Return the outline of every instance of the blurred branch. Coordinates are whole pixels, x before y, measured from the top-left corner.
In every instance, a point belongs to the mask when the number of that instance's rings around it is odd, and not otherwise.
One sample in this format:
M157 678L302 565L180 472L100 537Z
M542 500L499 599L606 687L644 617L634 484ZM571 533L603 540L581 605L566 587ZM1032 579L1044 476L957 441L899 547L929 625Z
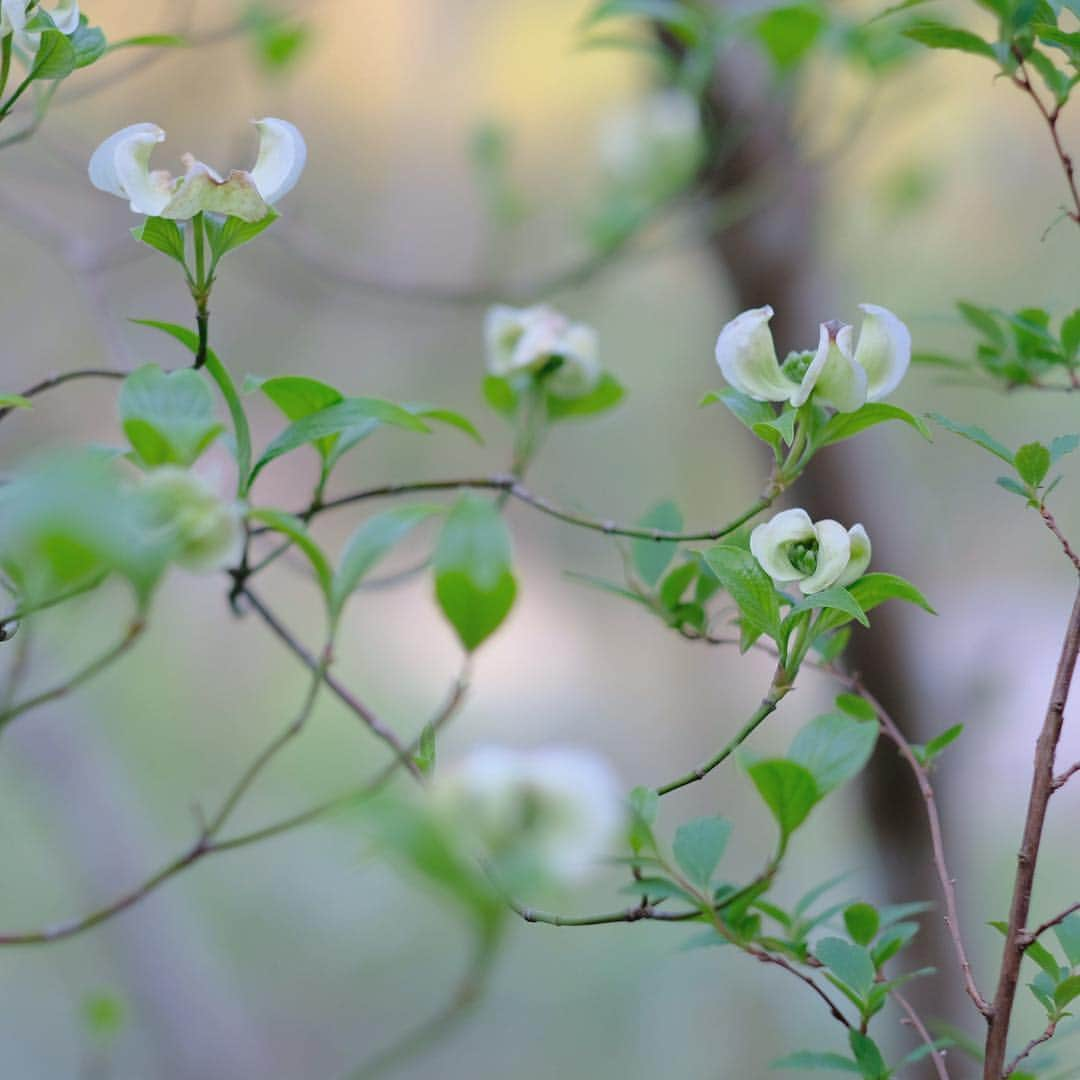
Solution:
M1022 1061L1026 1058L1040 1045L1050 1040L1055 1034L1058 1021L1052 1020L1048 1024L1044 1032L1029 1042L1017 1055L1006 1068L1003 1074L1004 1079L1012 1076Z
M938 1048L925 1025L913 1007L899 991L894 989L890 993L907 1017L906 1023L910 1023L925 1045L929 1048L930 1058L936 1070L939 1080L950 1080L943 1054Z
M1044 522L1061 545L1065 553L1076 569L1080 572L1080 555L1072 548L1068 539L1060 529L1054 517L1044 503L1038 509Z
M91 378L98 378L114 380L122 380L129 375L130 371L122 369L100 368L90 368L52 375L22 391L19 396L27 398L32 398L69 382L79 380ZM17 409L14 406L0 408L0 421Z
M1071 915L1080 910L1080 901L1077 901L1057 915L1041 924L1033 931L1022 936L1025 950L1047 931L1061 924Z
M412 757L393 732L380 721L377 715L343 685L312 655L303 646L255 593L247 586L242 586L240 593L272 631L310 671L321 670L321 677L327 686L349 710L362 720L373 733L390 747L401 765L417 779L421 779L421 773Z

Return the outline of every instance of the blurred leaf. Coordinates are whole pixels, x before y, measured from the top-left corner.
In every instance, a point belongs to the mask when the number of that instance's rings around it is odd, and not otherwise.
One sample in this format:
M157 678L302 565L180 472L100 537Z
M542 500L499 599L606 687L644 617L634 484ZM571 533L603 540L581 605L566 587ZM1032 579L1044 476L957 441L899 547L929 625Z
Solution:
M510 538L501 515L492 501L473 495L464 495L453 507L441 531L434 556L436 595L442 610L456 631L465 649L471 651L480 645L503 621L513 605L517 589L511 569Z
M1015 466L1020 477L1034 489L1040 486L1050 468L1052 461L1050 450L1040 443L1035 442L1021 446L1015 454Z
M1055 464L1060 458L1075 451L1080 445L1080 435L1074 434L1069 434L1056 437L1051 440L1049 448L1051 464Z
M852 1028L849 1032L849 1042L856 1060L862 1073L864 1080L888 1080L890 1074L880 1051L875 1042L868 1036Z
M862 946L868 946L877 935L880 923L877 910L871 904L859 902L848 906L844 911L844 923L849 935L856 944Z
M250 519L265 524L272 530L288 537L303 551L313 568L328 607L332 609L333 585L333 571L324 553L311 536L303 522L295 516L273 509L254 509L249 512Z
M635 571L648 586L656 585L678 550L678 543L664 540L633 539L632 544L632 555ZM668 500L655 506L637 522L638 526L663 532L679 532L683 527L683 517L675 503Z
M85 997L82 1004L82 1013L84 1022L89 1032L96 1038L108 1040L116 1036L123 1028L125 1021L125 1009L122 1000L111 992L96 992Z
M0 394L0 408L11 408L28 409L32 408L32 402L24 396L16 394Z
M141 462L149 468L172 463L186 468L194 463L224 428L214 415L214 399L209 387L201 375L191 369L183 369L166 374L156 364L142 366L123 381L119 398L119 405L124 431Z
M827 20L819 5L810 3L797 3L771 9L757 19L754 32L779 72L785 72L796 66L811 49L826 26Z
M775 1070L784 1069L813 1071L822 1070L838 1071L859 1074L860 1070L856 1063L838 1054L827 1052L801 1051L771 1063L770 1068Z
M549 392L546 396L547 416L552 421L590 416L609 410L619 404L625 395L625 390L615 377L609 372L604 372L596 385L588 394L572 398L564 398Z
M971 32L940 23L927 21L904 29L902 33L907 37L929 48L956 50L989 58L996 61L998 57L991 45Z
M827 937L818 942L814 948L814 954L823 965L861 999L865 999L873 984L875 976L875 970L869 953L865 947L850 943L839 937Z
M107 43L104 33L99 27L90 27L84 15L80 20L79 25L69 38L75 52L74 67L80 69L91 65L103 56L107 50Z
M1072 968L1080 967L1080 913L1073 913L1054 928L1054 933L1066 956Z
M788 752L789 759L805 767L813 777L822 797L859 773L868 761L877 742L878 730L877 722L858 719L843 713L830 713L817 717L799 731Z
M675 859L692 883L702 888L706 888L723 854L732 831L732 822L720 817L705 817L684 824L677 829L673 845Z
M436 505L420 505L395 508L368 519L354 532L346 547L337 570L333 575L332 596L332 609L339 613L349 597L370 570L420 523L444 512L444 508Z

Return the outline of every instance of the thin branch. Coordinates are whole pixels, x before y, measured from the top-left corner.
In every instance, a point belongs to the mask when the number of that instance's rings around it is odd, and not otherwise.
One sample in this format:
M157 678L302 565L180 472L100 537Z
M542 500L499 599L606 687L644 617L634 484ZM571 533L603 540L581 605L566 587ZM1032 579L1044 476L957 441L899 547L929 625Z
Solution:
M925 1025L913 1007L899 991L893 990L890 994L906 1015L907 1019L926 1046L930 1048L930 1059L940 1080L950 1080L944 1054L936 1045Z
M141 619L136 619L129 626L122 638L105 651L63 682L37 695L14 704L0 712L0 730L4 729L19 716L40 706L64 696L90 680L117 661L132 648L145 629L145 622Z
M1078 772L1080 772L1080 762L1076 762L1054 778L1052 787L1055 792L1062 787Z
M1065 553L1076 569L1080 573L1080 555L1072 548L1068 539L1060 529L1053 515L1044 504L1038 508L1043 521L1060 543Z
M1041 924L1034 930L1025 934L1023 947L1025 950L1049 930L1061 924L1071 915L1080 911L1080 901L1077 901L1055 916Z
M1032 892L1048 805L1054 790L1054 771L1055 757L1063 726L1064 713L1080 649L1080 588L1078 588L1064 637L1052 688L1042 727L1036 746L1032 781L1016 872L1000 971L986 1043L985 1076L995 1080L1002 1074L1021 963L1025 949L1023 936L1030 910Z
M769 692L747 722L731 740L717 753L705 762L687 773L656 788L657 795L662 796L701 780L724 761L749 738L758 727L777 707L779 703L791 690L782 667L778 666L771 683Z
M109 368L89 368L51 375L19 393L20 397L33 398L52 389L73 381L94 378L121 380L129 375L131 371ZM0 421L16 409L15 405L0 408Z
M500 491L540 512L569 524L606 534L662 542L680 542L716 540L728 535L770 506L781 492L779 483L771 483L766 493L735 519L722 526L697 531L679 532L620 524L610 520L597 519L556 506L545 498L532 493L508 474L495 476L388 484L370 488L326 501L319 507L300 512L313 517L325 512L371 499L395 497L424 492L466 490L487 490ZM267 531L264 526L252 531L253 536Z
M819 996L827 1006L834 1019L847 1029L851 1029L850 1023L836 1004L817 982L808 975L800 971L788 961L783 956L751 947L745 950L761 962L778 966L793 975L805 984Z
M373 733L390 747L401 765L417 778L421 775L416 763L392 730L386 727L374 712L353 694L325 668L322 677L327 686ZM294 636L249 586L243 586L240 593L273 632L305 666L314 671L320 666L319 662Z
M1006 1068L1002 1076L1006 1079L1014 1073L1023 1060L1029 1056L1037 1047L1049 1041L1055 1034L1058 1021L1050 1021L1042 1034L1031 1040Z

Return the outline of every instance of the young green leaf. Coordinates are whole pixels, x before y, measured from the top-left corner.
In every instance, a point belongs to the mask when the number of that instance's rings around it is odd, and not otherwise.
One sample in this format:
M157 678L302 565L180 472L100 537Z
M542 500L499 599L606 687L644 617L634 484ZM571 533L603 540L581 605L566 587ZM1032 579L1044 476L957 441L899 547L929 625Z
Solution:
M928 441L932 441L930 430L922 419L897 406L878 402L866 404L852 413L836 413L818 434L814 444L824 447L847 439L870 427L892 420L898 420L910 426Z
M705 552L704 556L709 566L738 606L743 618L753 629L766 633L775 640L780 637L780 622L779 601L772 581L751 554L746 550L730 545L718 545Z
M890 599L899 599L914 604L930 614L937 614L924 596L915 586L899 576L881 573L866 574L847 590L865 613ZM818 621L817 628L819 633L835 629L847 623L851 617L845 613L834 609L825 611Z
M142 224L132 229L132 234L136 240L163 253L186 268L184 236L178 224L173 220L156 217L146 217Z
M1051 461L1051 464L1055 464L1060 458L1075 451L1080 445L1080 435L1074 434L1069 434L1058 436L1051 440L1049 448Z
M419 524L444 511L443 506L419 505L394 508L369 519L358 528L346 546L339 566L333 577L332 607L335 612L340 612L348 598L371 569Z
M870 758L878 738L878 726L875 720L857 719L845 713L830 713L815 718L797 734L788 752L788 758L803 766L811 773L822 797L859 773Z
M844 923L849 935L857 945L868 946L878 933L880 922L877 910L868 903L860 902L848 906L844 911Z
M968 31L952 27L942 23L927 21L906 28L901 32L907 37L929 48L955 50L996 60L997 56L991 44Z
M280 217L272 208L263 218L255 222L248 222L233 216L222 217L211 214L205 214L203 219L205 230L215 265L226 254L252 241L274 223Z
M77 59L75 46L66 36L56 29L42 31L36 53L34 55L29 75L30 80L56 80L65 78L75 70Z
M564 398L551 393L546 394L546 409L548 420L555 421L592 416L611 409L620 403L625 395L625 389L611 373L604 372L596 385L589 393L573 398Z
M287 537L299 547L311 564L328 607L332 612L333 574L329 561L321 549L311 536L303 522L293 515L272 509L252 509L248 515L251 520L267 525L270 529Z
M32 408L32 402L24 396L16 394L0 394L0 408L5 409L19 408L20 409L28 409Z
M692 883L702 888L706 888L723 854L732 830L732 822L720 817L704 817L682 825L677 829L673 845L675 859Z
M513 605L517 588L511 569L510 538L501 515L492 501L475 495L464 495L454 506L441 530L434 558L436 595L441 608L456 631L465 649L471 651L478 647L503 621Z
M785 1069L811 1071L828 1070L859 1074L861 1069L855 1062L838 1054L827 1052L801 1051L770 1063L770 1068L776 1070Z
M827 937L818 942L814 947L814 953L818 960L838 979L854 992L861 999L865 999L873 984L875 976L875 970L868 950L864 947L837 937Z
M755 763L749 767L748 774L776 820L781 832L782 844L802 824L821 796L813 775L803 766L795 762L781 759L772 759Z
M1015 455L1015 467L1022 480L1033 488L1038 488L1042 483L1052 463L1051 451L1041 443L1035 442L1020 446Z
M928 413L928 417L947 430L972 442L993 454L1010 465L1014 465L1014 458L1007 448L978 426L960 424L938 413Z
M206 382L195 370L185 369L166 374L156 365L144 365L124 380L119 397L119 406L124 431L141 462L149 468L171 463L187 468L200 456L224 428L214 415L214 398Z
M1073 913L1054 928L1054 933L1066 956L1072 968L1080 967L1080 913Z
M864 1080L888 1080L890 1074L880 1051L875 1042L868 1036L852 1028L849 1032L849 1042L853 1053L861 1071Z
M869 626L869 621L863 609L849 590L840 586L834 587L806 596L791 608L784 621L784 630L790 629L796 615L809 610L824 609L832 609L853 618L864 626Z
M927 762L931 761L962 734L964 725L957 723L933 738L927 743L924 749L924 755Z

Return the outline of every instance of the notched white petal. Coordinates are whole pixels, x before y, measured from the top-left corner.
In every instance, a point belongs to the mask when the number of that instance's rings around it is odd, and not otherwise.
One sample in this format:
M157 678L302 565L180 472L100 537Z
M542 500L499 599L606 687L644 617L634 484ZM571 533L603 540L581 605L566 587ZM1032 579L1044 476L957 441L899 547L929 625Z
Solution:
M743 312L725 325L718 338L715 350L716 360L726 381L738 391L760 401L788 401L798 387L782 373L777 359L774 342L768 324L773 315L773 309L767 306Z
M792 403L797 406L804 404L813 393L818 401L842 412L850 412L862 406L866 400L866 373L855 363L851 349L852 328L847 325L826 324L821 325L817 352Z
M888 309L872 304L860 304L860 308L866 316L861 328L854 359L866 372L868 381L867 400L881 401L895 390L906 374L911 361L911 335L905 324Z
M750 542L751 553L770 577L777 582L799 581L805 574L792 565L786 553L787 546L794 543L813 541L816 537L813 523L805 509L794 508L777 513L769 522L758 525L751 533Z
M100 190L134 201L127 188L126 181L134 180L137 188L141 188L143 182L150 182L149 160L155 146L165 140L165 132L153 123L136 123L116 132L99 145L91 157L88 170L91 183Z
M838 579L836 584L845 587L852 584L864 575L871 561L872 549L869 537L864 527L860 524L856 524L848 532L850 547L850 555L848 565Z
M294 188L306 164L307 156L306 143L298 128L290 122L275 118L269 117L253 122L259 132L259 148L256 162L250 174L252 181L266 204L273 205Z

